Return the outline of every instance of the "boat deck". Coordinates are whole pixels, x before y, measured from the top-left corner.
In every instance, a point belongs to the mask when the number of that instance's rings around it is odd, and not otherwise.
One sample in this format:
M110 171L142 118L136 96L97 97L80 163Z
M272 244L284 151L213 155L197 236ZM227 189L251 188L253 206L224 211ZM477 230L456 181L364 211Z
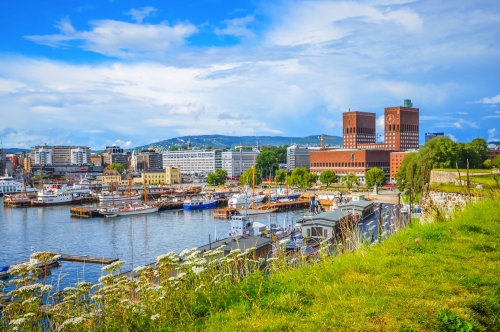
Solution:
M118 258L107 258L103 256L102 257L96 256L83 255L65 254L60 254L61 256L60 260L63 261L67 261L78 262L87 263L106 264L110 264L116 261L118 261Z

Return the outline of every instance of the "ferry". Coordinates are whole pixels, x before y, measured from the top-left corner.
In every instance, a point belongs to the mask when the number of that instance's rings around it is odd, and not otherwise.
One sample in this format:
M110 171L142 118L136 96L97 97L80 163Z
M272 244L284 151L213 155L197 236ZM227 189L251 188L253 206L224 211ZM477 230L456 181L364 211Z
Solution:
M55 184L44 186L44 188L38 193L36 201L32 201L32 205L59 205L72 204L81 202L81 198L78 194L73 194L69 189L67 185Z
M6 194L11 194L24 192L24 187L23 183L16 181L15 181L13 177L6 176L4 177L0 177L0 196L2 196ZM26 191L29 192L35 192L38 191L34 188L30 187L26 187Z

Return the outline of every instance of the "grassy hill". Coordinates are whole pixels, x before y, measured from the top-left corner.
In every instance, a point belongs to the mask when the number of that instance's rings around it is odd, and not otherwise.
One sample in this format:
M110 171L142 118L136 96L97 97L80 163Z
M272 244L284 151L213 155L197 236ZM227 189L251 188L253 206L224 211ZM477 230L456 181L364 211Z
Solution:
M254 146L258 143L259 146L277 146L297 144L300 145L319 146L319 142L318 135L314 135L305 137L262 136L236 136L214 135L198 135L194 136L185 136L173 138L150 144L133 148L138 150L147 148L152 146L166 149L170 147L178 147L183 145L187 145L187 142L190 141L193 147L200 146L211 146L215 148L230 148L241 145L246 146ZM324 144L330 146L342 144L342 137L323 135L326 139Z

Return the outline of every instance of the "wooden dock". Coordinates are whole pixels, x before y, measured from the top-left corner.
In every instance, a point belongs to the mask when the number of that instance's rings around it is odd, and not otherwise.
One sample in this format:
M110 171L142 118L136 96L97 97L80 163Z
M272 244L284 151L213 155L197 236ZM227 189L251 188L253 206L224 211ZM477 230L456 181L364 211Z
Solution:
M221 219L228 219L232 216L235 215L239 215L239 209L235 208L225 208L221 209L214 209L214 218Z
M60 253L61 257L60 260L63 261L68 261L77 262L88 263L105 264L109 264L113 262L118 261L118 258L109 258L93 256L85 255L62 254L61 255Z
M82 196L81 198L81 202L84 203L92 203L99 202L99 200L97 196L96 196L90 195L92 196Z
M103 215L98 212L98 210L93 210L88 208L76 207L71 207L70 209L70 213L72 217L89 218L96 217L100 217Z
M16 199L5 199L4 202L4 206L9 207L20 207L31 206L33 200L31 199L24 200Z

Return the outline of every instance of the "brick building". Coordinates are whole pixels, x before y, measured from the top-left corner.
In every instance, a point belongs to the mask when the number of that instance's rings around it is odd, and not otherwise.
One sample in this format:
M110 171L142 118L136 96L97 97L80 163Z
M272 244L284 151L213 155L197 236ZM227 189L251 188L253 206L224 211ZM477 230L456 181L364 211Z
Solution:
M390 155L390 179L394 179L395 174L397 173L398 169L401 164L403 160L410 152L415 152L413 151L405 151L403 152L391 152Z
M374 167L377 167L383 170L386 174L387 179L389 179L390 171L390 155L391 151L384 150L336 149L335 150L311 151L310 156L310 160L311 164L310 171L316 173L320 173L325 170L333 170L340 178L344 177L347 173L353 173L357 175L360 182L364 184L366 171Z
M366 145L364 144L376 143L376 117L375 113L363 112L343 112L343 148L357 148L361 144Z

